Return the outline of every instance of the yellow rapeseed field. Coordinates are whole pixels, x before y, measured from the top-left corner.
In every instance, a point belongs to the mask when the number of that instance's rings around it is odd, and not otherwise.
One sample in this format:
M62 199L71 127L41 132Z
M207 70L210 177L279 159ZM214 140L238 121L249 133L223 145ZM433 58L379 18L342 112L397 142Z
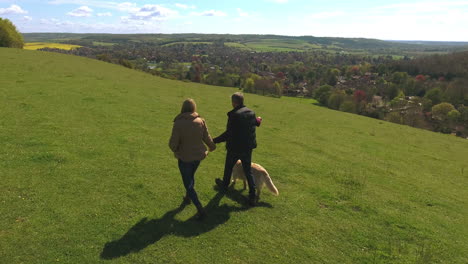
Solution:
M32 42L30 43L25 43L24 48L24 49L31 50L37 50L43 48L54 48L66 50L70 50L72 49L81 47L82 46L69 44L55 43L36 42Z

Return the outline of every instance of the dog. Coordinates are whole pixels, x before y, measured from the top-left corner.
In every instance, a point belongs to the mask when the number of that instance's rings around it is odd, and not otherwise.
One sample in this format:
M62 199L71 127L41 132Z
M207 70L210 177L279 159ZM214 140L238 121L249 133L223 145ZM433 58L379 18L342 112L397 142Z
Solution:
M266 185L269 190L275 195L279 195L278 189L276 187L273 183L268 173L265 168L258 164L252 163L251 167L252 173L253 178L256 186L256 199L259 200L262 187ZM244 185L244 191L246 188L246 178L243 169L242 164L240 160L238 160L235 165L233 169L231 180L232 183L231 186L234 187L237 180L242 180Z

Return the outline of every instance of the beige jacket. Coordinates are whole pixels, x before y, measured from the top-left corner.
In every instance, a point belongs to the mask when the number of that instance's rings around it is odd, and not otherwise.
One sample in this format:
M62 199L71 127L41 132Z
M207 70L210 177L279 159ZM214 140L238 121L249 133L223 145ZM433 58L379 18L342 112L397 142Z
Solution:
M207 156L208 152L205 143L211 152L217 148L208 131L205 121L195 112L193 113L183 113L178 115L174 120L173 128L171 137L169 141L169 146L177 158L186 162L203 160Z

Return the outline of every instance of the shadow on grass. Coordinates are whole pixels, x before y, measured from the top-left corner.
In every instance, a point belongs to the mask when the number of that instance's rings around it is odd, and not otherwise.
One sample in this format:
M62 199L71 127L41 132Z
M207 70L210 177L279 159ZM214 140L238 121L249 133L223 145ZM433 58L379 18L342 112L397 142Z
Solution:
M214 229L218 226L225 223L229 220L231 212L238 212L245 211L250 208L245 205L246 199L240 192L231 188L227 193L217 193L209 202L205 207L208 217L202 221L196 221L193 217L185 221L176 220L175 216L187 206L183 203L176 208L164 214L161 218L149 220L145 217L136 224L124 235L120 239L106 243L101 254L101 259L113 259L124 256L134 252L138 252L150 245L154 244L167 235L172 235L184 237L193 237L210 231ZM229 206L225 204L219 205L220 201L225 196L238 203L242 206ZM272 208L271 204L263 202L259 202L256 207L263 207Z

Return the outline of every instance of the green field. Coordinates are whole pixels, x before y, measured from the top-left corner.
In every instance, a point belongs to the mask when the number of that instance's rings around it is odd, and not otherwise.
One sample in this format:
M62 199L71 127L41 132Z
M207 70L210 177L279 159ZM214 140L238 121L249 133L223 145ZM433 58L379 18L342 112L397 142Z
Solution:
M299 40L288 40L268 39L264 39L260 41L251 41L244 43L246 47L261 52L277 52L300 51L304 51L316 49L321 49L322 47L321 45L311 44L305 41Z
M36 50L44 48L54 48L66 50L69 50L81 47L82 46L76 45L59 43L39 42L28 42L30 43L25 43L24 48L24 49L29 50Z
M173 118L178 113L182 101L188 97L195 98L213 136L220 134L226 126L226 112L230 110L229 98L235 89L172 81L104 62L54 53L0 48L0 141L0 263L461 263L468 263L468 141L458 138L317 107L307 100L288 98L277 99L246 94L246 103L265 119L258 131L258 145L252 159L268 170L280 193L277 197L264 190L259 207L244 207L244 192L239 184L224 197L213 190L214 178L222 176L225 151L223 144L203 161L196 176L196 187L201 201L207 206L208 217L202 224L191 219L196 211L193 206L179 207L184 192L176 161L168 147Z
M192 42L183 41L179 42L174 42L163 45L161 46L165 46L182 45L210 45L213 43L211 42Z
M100 42L96 41L92 43L94 44L92 45L97 46L113 46L116 44L114 43Z

